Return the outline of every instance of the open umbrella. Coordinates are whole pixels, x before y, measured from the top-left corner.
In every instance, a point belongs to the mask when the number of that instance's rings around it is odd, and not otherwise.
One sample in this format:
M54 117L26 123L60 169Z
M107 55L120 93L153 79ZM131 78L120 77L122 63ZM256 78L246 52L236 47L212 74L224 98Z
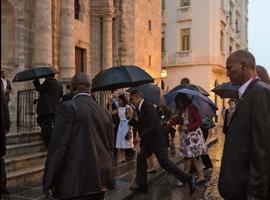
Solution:
M95 76L92 82L92 90L93 92L98 91L111 90L115 90L120 88L135 87L144 84L149 83L153 83L154 81L152 77L142 69L136 66L116 66L118 67L113 67L105 70L101 72Z
M13 82L20 82L24 81L33 80L39 78L43 78L56 74L57 72L54 68L48 67L35 67L23 71L16 74L13 80Z
M212 119L216 114L217 107L216 106L209 98L201 94L200 92L183 88L185 89L180 89L174 92L169 93L165 95L164 96L165 99L167 104L169 105L173 103L176 97L179 93L183 93L187 95L192 101L192 104L197 107L198 110L202 119L207 118L208 118Z
M228 83L224 83L220 85L219 85L213 89L210 91L212 91L218 95L222 98L232 98L237 99L239 98L238 93L238 89L241 87L237 85L234 85L230 82L226 82Z
M142 92L145 100L157 105L160 105L161 95L162 97L164 93L162 89L156 85L152 83L148 83L150 84L144 84L137 87L130 88L126 91L129 92L129 93L134 90L138 90Z
M168 92L171 92L169 93L174 92L180 89L188 89L192 90L197 91L206 96L209 96L209 94L206 90L201 87L197 85L191 84L185 84L183 85L179 85L175 87L171 90Z

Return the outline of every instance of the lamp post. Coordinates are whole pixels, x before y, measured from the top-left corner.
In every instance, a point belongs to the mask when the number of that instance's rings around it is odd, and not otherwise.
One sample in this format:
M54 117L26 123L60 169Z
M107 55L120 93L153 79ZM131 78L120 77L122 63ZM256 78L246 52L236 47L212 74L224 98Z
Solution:
M167 70L163 69L162 69L160 73L161 75L162 80L163 79L167 77Z

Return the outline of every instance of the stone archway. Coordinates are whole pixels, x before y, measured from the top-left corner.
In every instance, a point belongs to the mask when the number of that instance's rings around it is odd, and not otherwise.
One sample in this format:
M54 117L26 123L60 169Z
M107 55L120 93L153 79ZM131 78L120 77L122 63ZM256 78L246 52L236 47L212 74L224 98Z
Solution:
M11 65L15 63L14 58L15 60L15 12L13 6L6 0L1 0L1 66L5 67Z

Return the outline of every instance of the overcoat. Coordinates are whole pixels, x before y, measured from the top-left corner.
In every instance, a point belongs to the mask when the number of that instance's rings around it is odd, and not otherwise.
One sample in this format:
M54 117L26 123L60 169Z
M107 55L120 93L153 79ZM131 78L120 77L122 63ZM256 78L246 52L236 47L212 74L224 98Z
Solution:
M58 108L56 114L56 119L49 146L48 153L48 157L46 163L43 184L45 190L53 189L55 198L62 199L80 197L97 193L103 191L104 186L112 187L113 183L112 153L113 149L113 128L111 116L104 108L96 103L91 97L84 93L84 95L75 96L72 100L61 103Z

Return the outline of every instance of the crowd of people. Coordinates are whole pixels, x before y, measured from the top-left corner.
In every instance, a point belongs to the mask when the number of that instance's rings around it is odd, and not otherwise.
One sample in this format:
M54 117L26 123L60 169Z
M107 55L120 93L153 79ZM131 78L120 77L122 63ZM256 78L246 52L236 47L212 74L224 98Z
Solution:
M113 165L136 159L136 179L130 190L146 193L148 189L147 178L147 169L151 168L147 162L153 162L153 155L157 158L158 164L176 178L175 187L189 186L191 196L199 185L205 183L204 170L213 167L205 142L208 136L209 131L213 126L205 126L197 108L186 94L180 93L175 97L176 115L169 114L161 107L145 100L141 91L137 89L130 91L129 98L124 94L117 95L113 90L106 108L98 104L91 92L91 83L89 78L84 72L74 75L69 86L69 93L63 96L63 88L53 75L47 78L42 85L37 78L33 83L35 88L40 94L37 104L37 120L40 125L45 144L48 148L48 152L43 181L44 192L47 198L87 200L96 199L104 199L106 189L114 189ZM233 200L260 199L265 200L270 198L270 143L270 95L269 76L264 68L257 66L257 73L254 56L248 51L240 50L231 54L227 61L227 73L232 83L240 85L238 99L232 99L228 101L229 107L222 112L224 122L223 131L225 135L225 141L219 180L219 192L224 199ZM4 79L1 73L1 194L6 189L4 175L5 135L9 129L10 123L7 104L8 102L7 91L11 91L11 87ZM180 146L179 153L184 159L184 169L181 169L169 159L168 154L171 145L178 130L180 137Z

